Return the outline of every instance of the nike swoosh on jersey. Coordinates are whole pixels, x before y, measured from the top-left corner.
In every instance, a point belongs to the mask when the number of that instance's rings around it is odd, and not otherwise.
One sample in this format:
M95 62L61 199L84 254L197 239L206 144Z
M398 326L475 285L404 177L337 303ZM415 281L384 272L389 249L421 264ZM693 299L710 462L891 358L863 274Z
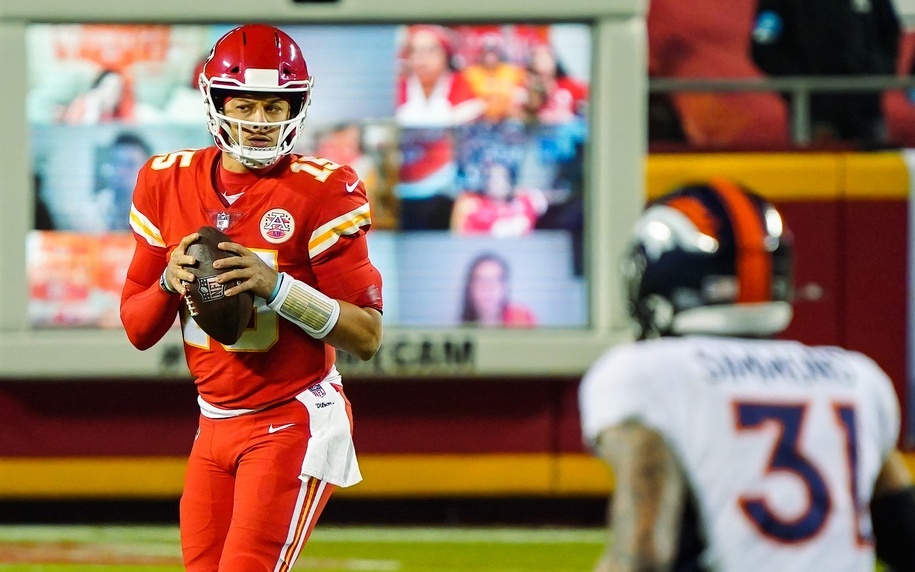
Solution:
M230 195L223 193L223 195L226 200L230 205L232 204L239 198L244 194L244 191L238 193Z
M348 193L352 193L356 188L360 181L360 179L358 179L352 183L347 183L345 184L346 190Z
M290 427L294 425L294 423L289 423L283 425L275 426L271 424L268 429L268 433L271 434L275 433L282 430Z

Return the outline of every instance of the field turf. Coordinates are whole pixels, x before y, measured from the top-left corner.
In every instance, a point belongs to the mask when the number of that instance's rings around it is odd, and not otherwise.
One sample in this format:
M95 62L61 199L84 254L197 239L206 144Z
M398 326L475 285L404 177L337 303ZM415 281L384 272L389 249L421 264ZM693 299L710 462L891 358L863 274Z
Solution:
M537 571L589 571L602 548L605 533L595 528L513 528L389 527L319 526L293 569L298 570L320 570L326 572L362 571L418 572L451 571L508 572ZM0 526L0 572L182 572L177 528L173 526L29 525L25 526Z

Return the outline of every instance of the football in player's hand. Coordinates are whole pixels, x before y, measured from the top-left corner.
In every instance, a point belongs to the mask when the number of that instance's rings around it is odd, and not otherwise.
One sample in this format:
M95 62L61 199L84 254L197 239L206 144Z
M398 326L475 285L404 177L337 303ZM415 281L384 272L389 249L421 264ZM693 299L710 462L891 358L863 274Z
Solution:
M195 275L196 279L187 284L185 299L190 314L199 326L209 335L220 343L228 345L236 343L248 325L253 311L254 303L254 296L248 291L232 296L226 296L224 291L236 283L219 284L215 279L227 269L213 269L213 262L219 259L235 256L233 253L219 249L217 245L221 242L231 242L230 238L215 227L204 226L198 230L199 238L188 247L187 254L195 258L197 264L186 268Z

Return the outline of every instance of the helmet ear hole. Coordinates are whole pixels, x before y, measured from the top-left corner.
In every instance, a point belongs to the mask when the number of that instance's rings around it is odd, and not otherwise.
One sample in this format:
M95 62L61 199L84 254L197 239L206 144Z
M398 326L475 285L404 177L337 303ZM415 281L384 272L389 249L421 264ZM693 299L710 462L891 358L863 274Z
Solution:
M291 116L295 116L299 114L303 107L305 100L305 96L300 94L290 94L286 96L287 103L289 103Z
M219 113L223 113L226 100L230 95L228 90L213 88L210 91L213 104Z

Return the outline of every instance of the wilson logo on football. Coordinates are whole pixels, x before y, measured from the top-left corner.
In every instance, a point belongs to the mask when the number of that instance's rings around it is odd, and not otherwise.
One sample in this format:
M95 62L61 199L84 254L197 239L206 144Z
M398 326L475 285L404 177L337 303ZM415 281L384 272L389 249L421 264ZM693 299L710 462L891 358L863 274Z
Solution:
M265 240L271 243L276 244L282 243L290 239L294 231L295 222L291 214L287 211L283 209L272 209L263 215L260 224L261 233Z

